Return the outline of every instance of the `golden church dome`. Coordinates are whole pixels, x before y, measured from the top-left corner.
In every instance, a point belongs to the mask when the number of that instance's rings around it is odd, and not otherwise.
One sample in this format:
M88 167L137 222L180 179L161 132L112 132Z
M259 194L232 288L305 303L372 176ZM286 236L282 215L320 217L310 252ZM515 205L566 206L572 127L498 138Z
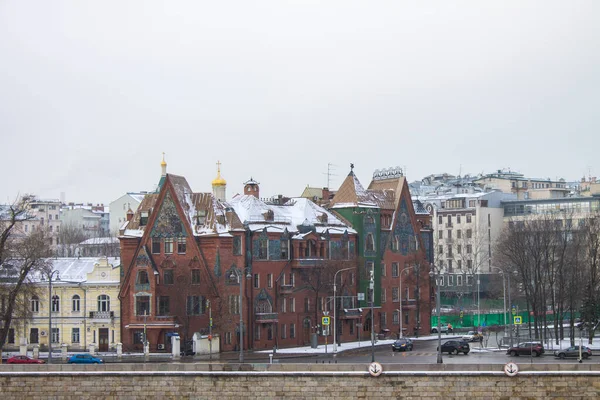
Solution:
M212 185L213 187L218 186L226 186L226 180L221 177L220 172L220 162L217 162L218 169L217 176L212 182Z

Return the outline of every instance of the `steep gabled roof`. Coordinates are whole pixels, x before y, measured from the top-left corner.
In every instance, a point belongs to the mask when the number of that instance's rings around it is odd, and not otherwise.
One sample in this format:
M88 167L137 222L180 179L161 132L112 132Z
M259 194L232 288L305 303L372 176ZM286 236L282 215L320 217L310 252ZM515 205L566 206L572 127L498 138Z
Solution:
M397 209L400 199L403 187L406 181L405 176L403 176L386 179L373 179L370 183L368 189L369 191L378 192L382 192L389 195L386 198L392 197L392 200L391 204L386 204L388 208Z
M243 230L243 225L235 214L222 202L216 199L212 193L193 193L185 177L171 174L167 174L163 186L158 194L147 194L142 201L132 219L125 226L125 236L132 236L141 237L147 227L140 225L141 214L146 211L149 216L159 211L160 205L156 204L161 192L170 190L174 193L173 200L177 202L183 212L184 223L190 226L195 236L214 235L228 235L231 230Z
M366 191L352 170L346 178L330 203L330 208L363 207L375 207L383 209L390 209L394 208L394 192L392 191L369 187Z

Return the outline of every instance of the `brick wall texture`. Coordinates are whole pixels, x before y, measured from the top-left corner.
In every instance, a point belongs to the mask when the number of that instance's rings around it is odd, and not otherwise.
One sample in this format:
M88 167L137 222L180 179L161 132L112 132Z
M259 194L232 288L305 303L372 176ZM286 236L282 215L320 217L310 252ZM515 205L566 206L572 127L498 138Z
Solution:
M374 378L367 375L349 376L322 375L314 376L299 373L295 375L232 375L182 374L122 375L117 373L97 375L70 373L59 375L32 375L26 373L22 375L10 375L0 374L0 397L7 399L65 399L69 398L86 399L143 399L150 398L173 399L242 399L249 398L272 399L435 399L586 399L600 398L600 380L598 376L582 375L548 375L515 377L454 375L448 376L412 376L384 375Z

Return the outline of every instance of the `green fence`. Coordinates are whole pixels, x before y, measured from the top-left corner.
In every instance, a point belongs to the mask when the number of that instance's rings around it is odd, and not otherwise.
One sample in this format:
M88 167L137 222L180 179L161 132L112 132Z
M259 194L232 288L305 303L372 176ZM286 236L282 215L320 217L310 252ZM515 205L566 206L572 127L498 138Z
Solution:
M504 325L505 321L503 313L482 314L479 315L471 313L463 313L462 317L458 314L441 314L440 317L442 325L452 324L454 329L467 328L471 328L479 326L486 327L497 325ZM514 316L520 316L522 324L527 324L534 321L526 311L513 315L507 312L506 319L507 324L511 324L512 320ZM437 316L431 316L431 326L433 327L437 326ZM570 318L570 313L565 313L565 321ZM551 320L553 316L549 315L547 319Z

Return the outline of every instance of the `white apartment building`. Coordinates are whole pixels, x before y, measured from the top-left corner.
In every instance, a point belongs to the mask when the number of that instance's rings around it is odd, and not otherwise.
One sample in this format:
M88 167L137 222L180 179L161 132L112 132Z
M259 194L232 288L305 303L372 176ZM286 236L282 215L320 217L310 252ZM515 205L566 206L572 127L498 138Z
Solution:
M129 192L113 201L109 204L110 216L109 231L111 235L118 236L119 229L127 219L127 213L130 208L133 213L135 213L140 203L148 192L136 192L138 193Z
M443 268L444 284L448 290L463 291L473 291L467 288L474 284L473 274L495 273L492 263L494 247L494 243L500 234L503 227L504 210L501 201L507 199L515 199L515 195L495 191L484 193L480 192L462 193L464 189L458 188L449 193L419 197L424 206L432 215L434 258L436 265Z
M46 229L49 234L51 242L51 249L55 250L59 243L59 237L61 224L60 215L60 201L56 199L37 199L31 202L29 212L34 218L24 220L20 224L19 229L24 235L38 229Z

